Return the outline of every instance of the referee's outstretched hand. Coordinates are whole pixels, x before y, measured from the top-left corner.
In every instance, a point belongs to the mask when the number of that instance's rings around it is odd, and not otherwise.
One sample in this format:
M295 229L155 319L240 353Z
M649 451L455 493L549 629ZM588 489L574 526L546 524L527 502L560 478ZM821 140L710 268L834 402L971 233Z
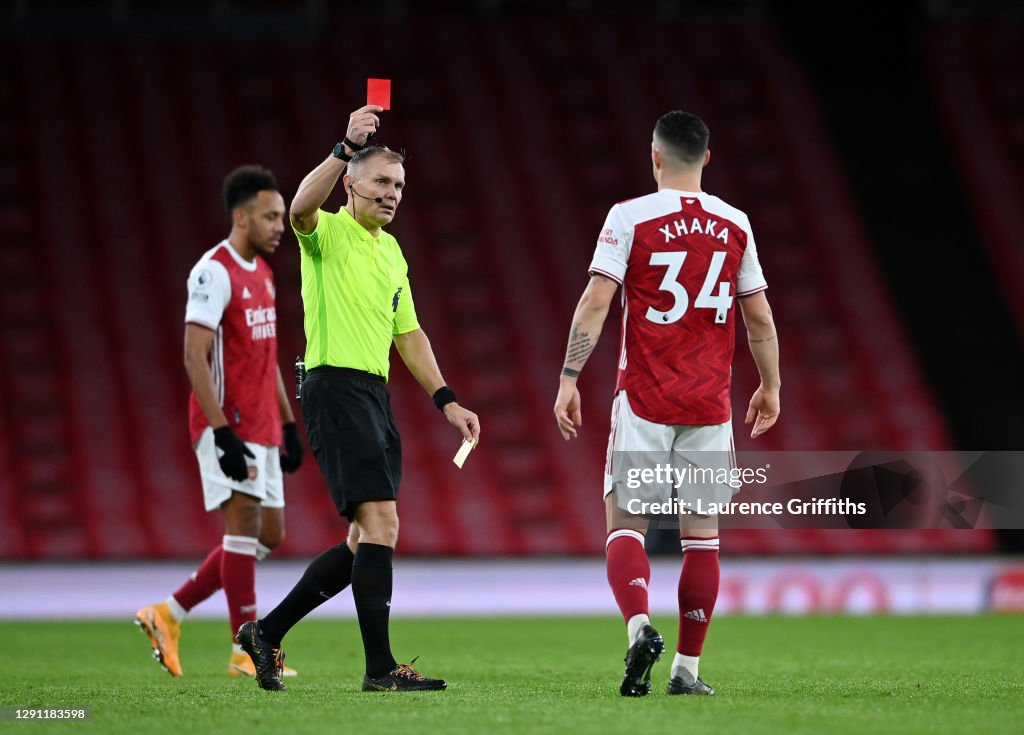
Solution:
M290 473L294 472L301 466L304 453L304 449L297 426L295 422L287 422L282 425L283 441L283 453L280 454L280 466L283 472Z
M245 457L256 458L245 444L233 431L229 426L223 426L214 430L214 439L216 447L222 451L218 461L222 470L227 477L238 482L242 482L248 479L249 473Z
M346 133L346 138L359 145L365 145L369 139L376 131L380 124L380 120L376 113L382 112L384 108L377 105L366 105L351 113Z
M480 428L480 424L478 416L474 413L462 407L458 403L452 402L444 406L444 414L449 423L459 431L465 440L472 440L479 446Z

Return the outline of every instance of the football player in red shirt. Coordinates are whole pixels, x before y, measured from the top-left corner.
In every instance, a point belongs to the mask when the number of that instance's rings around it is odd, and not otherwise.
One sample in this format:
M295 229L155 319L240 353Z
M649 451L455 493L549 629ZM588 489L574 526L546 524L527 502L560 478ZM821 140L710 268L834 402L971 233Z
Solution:
M223 586L228 605L232 633L246 621L256 620L254 564L282 542L284 535L284 501L282 472L293 472L300 466L304 452L277 361L275 289L272 271L262 257L276 251L284 230L285 205L272 172L257 166L243 166L229 173L224 183L224 201L233 224L229 236L203 255L190 273L185 321L185 366L193 389L190 398L190 431L200 470L206 509L222 511L226 534L188 581L165 601L139 609L135 621L149 637L156 660L174 677L182 674L178 651L181 621L190 609ZM228 666L229 676L256 675L251 659L235 643ZM284 675L295 675L292 669L284 669Z
M613 205L598 240L587 286L574 314L554 412L559 430L567 441L577 436L582 420L577 378L597 342L612 301L621 284L623 310L620 352L605 476L607 531L606 556L608 581L625 620L629 640L622 696L644 696L651 690L650 670L665 648L662 636L650 625L647 593L651 569L644 547L647 519L629 500L638 499L627 478L633 466L658 456L686 459L688 465L715 471L734 469L730 400L731 366L735 337L735 301L737 297L761 381L749 404L745 422L753 425L751 437L759 437L775 423L780 411L779 353L776 332L749 220L743 212L701 190L701 173L710 160L707 125L695 115L678 111L665 114L655 125L651 155L657 192ZM683 563L679 583L679 638L667 693L713 695L715 690L698 677L698 663L718 592L718 522L714 513L687 512L679 514ZM689 498L691 512L710 490L715 503L732 496L729 485L700 488L675 484L678 500ZM670 483L659 482L660 501L669 500Z

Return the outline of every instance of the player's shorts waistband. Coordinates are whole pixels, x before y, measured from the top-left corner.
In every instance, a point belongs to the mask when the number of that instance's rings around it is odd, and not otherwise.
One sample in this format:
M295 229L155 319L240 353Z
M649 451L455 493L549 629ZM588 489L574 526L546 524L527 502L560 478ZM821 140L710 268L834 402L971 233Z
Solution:
M382 384L386 384L385 378L379 375L364 371L352 368L323 365L309 370L306 378L307 380L332 377L337 378L349 378L366 380Z

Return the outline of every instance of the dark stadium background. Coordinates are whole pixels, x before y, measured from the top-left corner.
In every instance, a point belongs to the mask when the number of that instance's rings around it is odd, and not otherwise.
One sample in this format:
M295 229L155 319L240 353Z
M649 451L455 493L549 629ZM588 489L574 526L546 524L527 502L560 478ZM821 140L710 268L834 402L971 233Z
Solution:
M407 556L600 555L604 536L600 483L617 343L615 314L581 381L586 422L581 441L564 445L550 416L566 331L602 219L611 203L652 190L648 143L655 118L673 108L695 111L710 124L713 156L704 187L750 213L782 341L783 417L760 448L793 450L1020 449L1024 443L1024 249L1024 25L1013 3L917 2L878 14L808 11L803 3L539 2L123 2L96 3L87 13L71 2L5 2L0 10L0 560L199 558L221 533L220 519L204 514L186 427L187 382L181 363L184 281L193 262L229 231L218 193L226 171L254 161L275 170L286 198L343 134L349 112L363 103L367 76L393 78L393 111L384 114L379 140L409 153L407 194L393 228L407 255L421 321L461 402L482 416L483 443L460 473L450 463L459 442L402 366L394 366L392 388L406 449L400 553ZM723 550L739 555L980 554L1021 551L1019 531L734 531L723 534ZM338 539L340 527L311 456L299 475L288 478L288 538L279 554L308 557ZM298 257L290 232L271 262L277 277L281 365L290 385L291 359L303 350ZM741 339L735 364L734 413L741 415L755 384L755 368ZM754 446L737 427L739 448Z

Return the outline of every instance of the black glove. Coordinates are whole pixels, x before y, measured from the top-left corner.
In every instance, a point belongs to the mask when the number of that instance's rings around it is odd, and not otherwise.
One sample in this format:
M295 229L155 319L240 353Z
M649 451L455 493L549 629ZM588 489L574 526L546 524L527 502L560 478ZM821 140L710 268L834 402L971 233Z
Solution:
M301 465L304 453L304 449L297 426L295 422L283 423L282 429L283 433L283 447L284 452L280 455L280 465L282 470L287 473L295 472Z
M229 425L214 429L215 445L223 452L218 461L222 470L227 477L238 482L242 482L248 479L249 473L245 457L255 458L253 454L245 444L233 431Z

